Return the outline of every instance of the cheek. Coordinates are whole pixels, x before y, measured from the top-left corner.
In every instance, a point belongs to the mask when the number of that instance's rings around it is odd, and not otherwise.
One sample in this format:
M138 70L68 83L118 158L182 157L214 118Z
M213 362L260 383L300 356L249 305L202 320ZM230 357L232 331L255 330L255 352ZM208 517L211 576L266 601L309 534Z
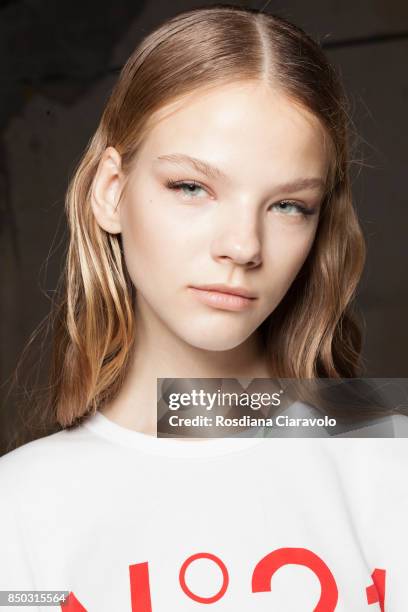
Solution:
M277 291L282 297L292 283L307 257L313 244L316 231L314 228L309 231L304 233L283 233L278 237L269 243L265 255L265 261L268 262L267 267L268 270L267 275L270 280L271 291L275 296Z
M169 214L154 199L145 198L142 205L135 204L135 200L127 206L122 215L122 234L125 262L130 275L135 285L142 287L155 279L162 283L169 271L177 269L180 258L181 246L186 244L186 232L184 228L177 227L174 216Z

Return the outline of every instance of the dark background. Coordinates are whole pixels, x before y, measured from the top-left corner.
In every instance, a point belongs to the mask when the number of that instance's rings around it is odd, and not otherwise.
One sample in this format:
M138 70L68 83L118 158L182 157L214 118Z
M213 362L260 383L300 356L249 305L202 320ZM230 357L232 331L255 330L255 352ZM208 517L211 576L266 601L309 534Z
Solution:
M205 3L192 1L83 0L78 2L40 0L0 1L0 309L0 381L3 393L23 347L34 329L46 315L61 266L66 234L63 206L68 179L97 123L119 70L141 38L165 18ZM301 27L324 47L331 62L340 70L352 108L352 117L359 137L353 165L353 186L357 211L368 243L368 259L357 302L366 325L364 353L367 377L408 377L408 286L407 282L408 244L408 134L406 117L408 106L408 3L404 0L363 0L359 1L315 0L308 2L292 0L261 1L234 3L258 9L285 17ZM8 397L0 414L0 427L13 420L13 401Z

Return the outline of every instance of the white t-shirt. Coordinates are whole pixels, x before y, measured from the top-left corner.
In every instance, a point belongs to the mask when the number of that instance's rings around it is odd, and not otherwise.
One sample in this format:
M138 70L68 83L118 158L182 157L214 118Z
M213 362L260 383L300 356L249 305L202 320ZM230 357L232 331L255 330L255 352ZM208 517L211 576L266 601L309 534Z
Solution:
M331 439L225 438L200 441L157 438L122 427L98 412L77 428L52 434L13 450L0 459L0 590L70 591L70 606L15 606L13 610L60 610L98 612L197 612L210 604L216 612L365 612L404 612L408 610L408 445L406 439Z

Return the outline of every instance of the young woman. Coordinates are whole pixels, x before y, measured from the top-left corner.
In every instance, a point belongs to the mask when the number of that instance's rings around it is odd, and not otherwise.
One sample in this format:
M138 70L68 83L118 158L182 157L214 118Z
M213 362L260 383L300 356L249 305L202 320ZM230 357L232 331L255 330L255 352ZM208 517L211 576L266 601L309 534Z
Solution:
M407 488L402 477L408 453L400 441L362 440L276 440L253 438L202 440L156 438L156 378L354 377L359 371L361 338L350 309L365 257L363 239L352 203L349 174L350 150L347 105L339 80L318 46L300 29L282 19L253 10L219 5L178 14L144 38L127 62L107 104L100 123L69 186L66 203L71 239L60 300L56 304L51 399L34 418L57 422L63 429L17 448L0 459L1 519L0 590L36 590L31 601L35 609L43 609L39 590L69 591L68 602L53 609L148 612L194 610L213 602L219 611L258 610L325 611L404 610L408 605L403 568L406 545Z

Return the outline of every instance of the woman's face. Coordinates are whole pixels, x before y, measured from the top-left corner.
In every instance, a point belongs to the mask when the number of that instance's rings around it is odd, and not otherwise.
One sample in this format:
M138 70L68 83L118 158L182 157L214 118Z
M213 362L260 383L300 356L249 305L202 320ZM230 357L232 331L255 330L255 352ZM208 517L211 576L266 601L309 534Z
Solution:
M227 350L242 344L275 309L287 292L307 257L315 236L328 168L329 157L324 132L317 120L281 94L274 93L261 83L243 82L221 86L209 91L196 93L161 111L143 143L132 168L126 194L119 211L125 258L129 273L137 290L137 311L150 330L163 326L190 345L208 350ZM207 285L223 285L231 291L247 290L253 299L248 299L199 289Z

